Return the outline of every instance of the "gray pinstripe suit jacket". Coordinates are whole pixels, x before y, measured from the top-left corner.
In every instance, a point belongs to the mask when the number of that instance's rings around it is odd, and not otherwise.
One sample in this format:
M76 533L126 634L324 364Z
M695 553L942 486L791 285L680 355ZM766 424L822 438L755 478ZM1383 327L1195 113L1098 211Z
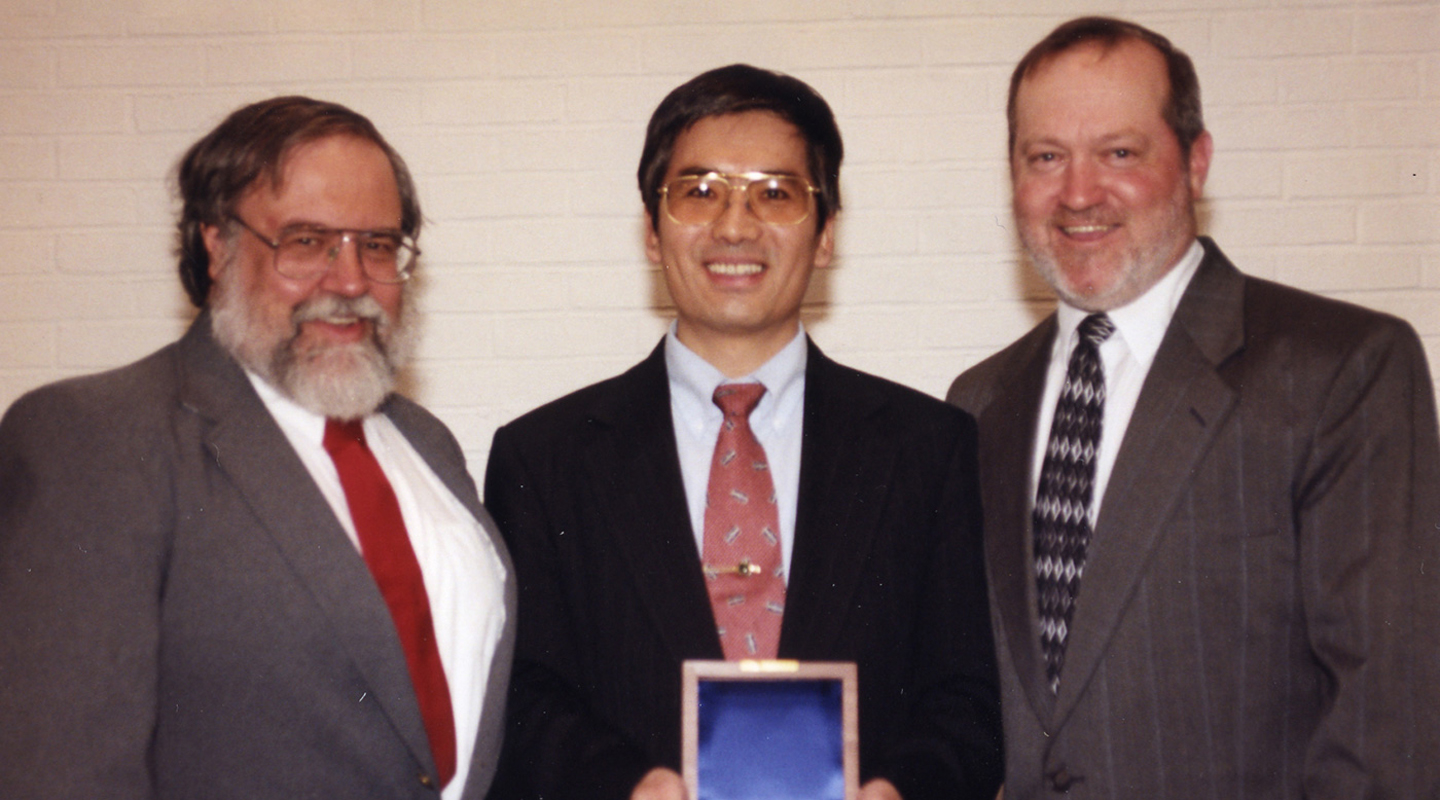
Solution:
M1037 629L1028 480L1039 398L1055 328L1054 318L955 380L948 399L978 417L986 547L1006 738L1006 798L1217 798L1435 797L1440 791L1440 463L1432 385L1415 332L1397 319L1241 275L1209 240L1201 239L1207 254L1171 322L1122 442L1089 551L1058 697L1046 690Z

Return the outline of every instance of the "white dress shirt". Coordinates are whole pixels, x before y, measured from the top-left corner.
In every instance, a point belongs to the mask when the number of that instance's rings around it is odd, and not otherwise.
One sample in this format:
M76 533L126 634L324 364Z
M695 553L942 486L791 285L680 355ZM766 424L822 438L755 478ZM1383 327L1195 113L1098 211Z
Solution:
M665 356L670 392L672 416L684 487L698 553L704 553L704 517L710 469L724 414L713 401L714 390L723 383L759 382L767 389L748 419L752 430L766 453L776 494L784 574L787 584L794 537L801 454L805 374L808 352L803 326L786 346L752 374L731 380L678 340L673 323L665 341Z
M453 707L458 769L442 793L442 800L459 800L463 791L476 741L491 665L506 620L502 589L506 571L493 545L469 510L453 495L389 419L382 414L371 414L362 422L367 443L394 490L422 575L431 608L437 643ZM295 404L258 376L246 374L293 447L358 551L361 546L338 473L323 444L325 419Z
M1142 295L1123 307L1106 312L1115 326L1115 331L1100 347L1106 394L1090 515L1092 527L1098 518L1105 491L1126 430L1146 377L1176 309L1203 257L1203 249L1197 240L1166 275ZM1032 508L1056 406L1064 381L1070 356L1078 342L1077 327L1089 313L1060 301L1057 310L1058 329L1051 355L1041 402L1032 465L1029 496Z

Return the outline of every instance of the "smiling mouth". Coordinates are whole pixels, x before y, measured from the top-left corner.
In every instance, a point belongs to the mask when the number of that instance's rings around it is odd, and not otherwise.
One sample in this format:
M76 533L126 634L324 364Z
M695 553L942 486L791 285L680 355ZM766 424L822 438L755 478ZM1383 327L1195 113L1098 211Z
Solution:
M726 276L746 276L758 274L764 270L764 266L759 263L711 263L706 265L706 270L712 274Z
M317 315L301 320L296 324L314 323L338 330L350 329L372 321L371 318L361 315L349 316L327 315Z
M1110 224L1088 224L1086 225L1073 225L1067 226L1063 225L1059 226L1061 231L1067 235L1072 236L1080 236L1104 233L1119 227L1118 225Z

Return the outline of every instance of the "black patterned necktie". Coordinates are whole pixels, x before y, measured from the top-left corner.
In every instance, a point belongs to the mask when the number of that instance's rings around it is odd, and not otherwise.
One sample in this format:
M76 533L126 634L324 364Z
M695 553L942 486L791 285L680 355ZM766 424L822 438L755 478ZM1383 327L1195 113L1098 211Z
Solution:
M1104 313L1088 315L1078 327L1079 340L1069 360L1065 380L1057 405L1041 470L1033 516L1035 558L1042 645L1051 692L1057 692L1064 659L1065 647L1091 535L1089 512L1092 499L1105 399L1105 381L1098 348L1114 331L1114 324Z

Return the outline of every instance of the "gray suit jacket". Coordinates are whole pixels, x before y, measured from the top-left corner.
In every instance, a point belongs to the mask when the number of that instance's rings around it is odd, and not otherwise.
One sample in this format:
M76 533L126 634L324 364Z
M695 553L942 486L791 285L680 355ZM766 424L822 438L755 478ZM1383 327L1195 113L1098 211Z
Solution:
M44 387L18 400L0 424L0 795L6 798L435 798L419 776L435 773L426 734L391 617L367 568L292 448L237 365L215 342L203 313L184 338L130 367ZM485 710L465 797L481 800L494 774L513 639L514 588L508 556L477 496L458 445L441 423L407 399L391 397L382 408L449 488L485 527L506 565L506 629L491 671Z
M1028 480L1041 389L1055 330L1054 318L956 379L948 399L978 416L987 560L1001 680L1006 746L1006 796L1012 800L1064 793L1077 798L1282 798L1435 797L1440 788L1440 608L1435 579L1440 559L1440 460L1433 392L1422 348L1410 327L1393 318L1241 275L1207 239L1205 258L1169 326L1122 442L1089 549L1058 696L1046 689L1037 626Z

